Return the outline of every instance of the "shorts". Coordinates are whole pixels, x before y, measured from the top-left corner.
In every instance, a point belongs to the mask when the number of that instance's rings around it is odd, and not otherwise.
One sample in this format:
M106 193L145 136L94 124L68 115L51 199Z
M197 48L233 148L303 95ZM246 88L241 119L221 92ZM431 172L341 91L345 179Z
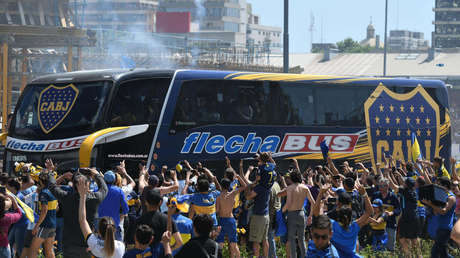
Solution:
M399 222L399 237L401 238L410 239L414 239L418 238L420 229L419 221L418 217L414 217L416 218L406 219L401 219Z
M56 228L51 228L39 227L38 232L37 231L36 237L40 238L45 239L53 237L55 237L56 233Z
M32 234L32 230L26 230L24 242L24 247L26 248L30 248L31 246L32 241L34 236Z
M260 243L264 240L267 240L268 238L269 219L269 215L265 215L252 215L251 217L250 224L249 241L253 242Z
M227 236L230 243L237 243L237 231L236 220L233 218L219 218L219 226L221 226L221 230L216 240L219 243L223 243L225 240L225 236Z

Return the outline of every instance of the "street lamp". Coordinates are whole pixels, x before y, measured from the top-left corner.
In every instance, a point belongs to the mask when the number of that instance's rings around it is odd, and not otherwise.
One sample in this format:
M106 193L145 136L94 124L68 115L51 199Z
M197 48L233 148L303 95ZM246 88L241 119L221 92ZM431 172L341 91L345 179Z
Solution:
M284 40L283 41L283 72L288 74L289 70L289 23L288 25L289 17L289 2L288 0L284 0L284 31L283 36Z
M384 47L384 53L383 70L383 75L384 77L386 76L386 72L387 54L387 27L388 9L388 0L385 0L385 22Z

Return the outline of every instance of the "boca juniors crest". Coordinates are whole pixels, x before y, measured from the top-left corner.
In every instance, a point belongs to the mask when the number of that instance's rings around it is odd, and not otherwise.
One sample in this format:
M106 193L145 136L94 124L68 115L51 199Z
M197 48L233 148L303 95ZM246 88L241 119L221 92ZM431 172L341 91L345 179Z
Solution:
M388 89L384 85L380 84L365 103L365 113L368 141L369 142L372 164L381 163L384 153L388 155L392 155L395 160L410 161L412 144L411 137L414 133L419 144L422 155L427 160L439 155L439 148L440 134L439 129L440 121L439 106L424 89L420 84L415 89L408 93L402 94L395 93Z
M66 117L70 112L78 96L79 92L77 88L71 84L64 87L58 87L51 85L43 90L40 94L38 102L38 117L39 123L42 129L45 133L49 133L61 123L63 122Z

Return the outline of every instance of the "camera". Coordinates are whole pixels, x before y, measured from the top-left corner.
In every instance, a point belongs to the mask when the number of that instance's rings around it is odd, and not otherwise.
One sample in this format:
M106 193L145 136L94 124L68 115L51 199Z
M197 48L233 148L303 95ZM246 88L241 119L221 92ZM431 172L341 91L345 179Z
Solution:
M81 168L77 170L79 171L77 172L79 172L84 175L89 177L91 174L90 170L87 168Z
M4 186L0 186L0 193L6 195L6 187Z

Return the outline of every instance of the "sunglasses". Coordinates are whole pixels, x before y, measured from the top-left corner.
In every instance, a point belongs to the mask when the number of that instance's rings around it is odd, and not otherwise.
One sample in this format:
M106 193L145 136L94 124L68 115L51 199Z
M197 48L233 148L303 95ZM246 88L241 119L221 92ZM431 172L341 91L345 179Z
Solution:
M313 233L313 238L318 239L326 240L330 237L329 236L328 234L322 235L316 234L318 233Z
M380 185L377 187L382 188L386 188L388 186L386 185Z

